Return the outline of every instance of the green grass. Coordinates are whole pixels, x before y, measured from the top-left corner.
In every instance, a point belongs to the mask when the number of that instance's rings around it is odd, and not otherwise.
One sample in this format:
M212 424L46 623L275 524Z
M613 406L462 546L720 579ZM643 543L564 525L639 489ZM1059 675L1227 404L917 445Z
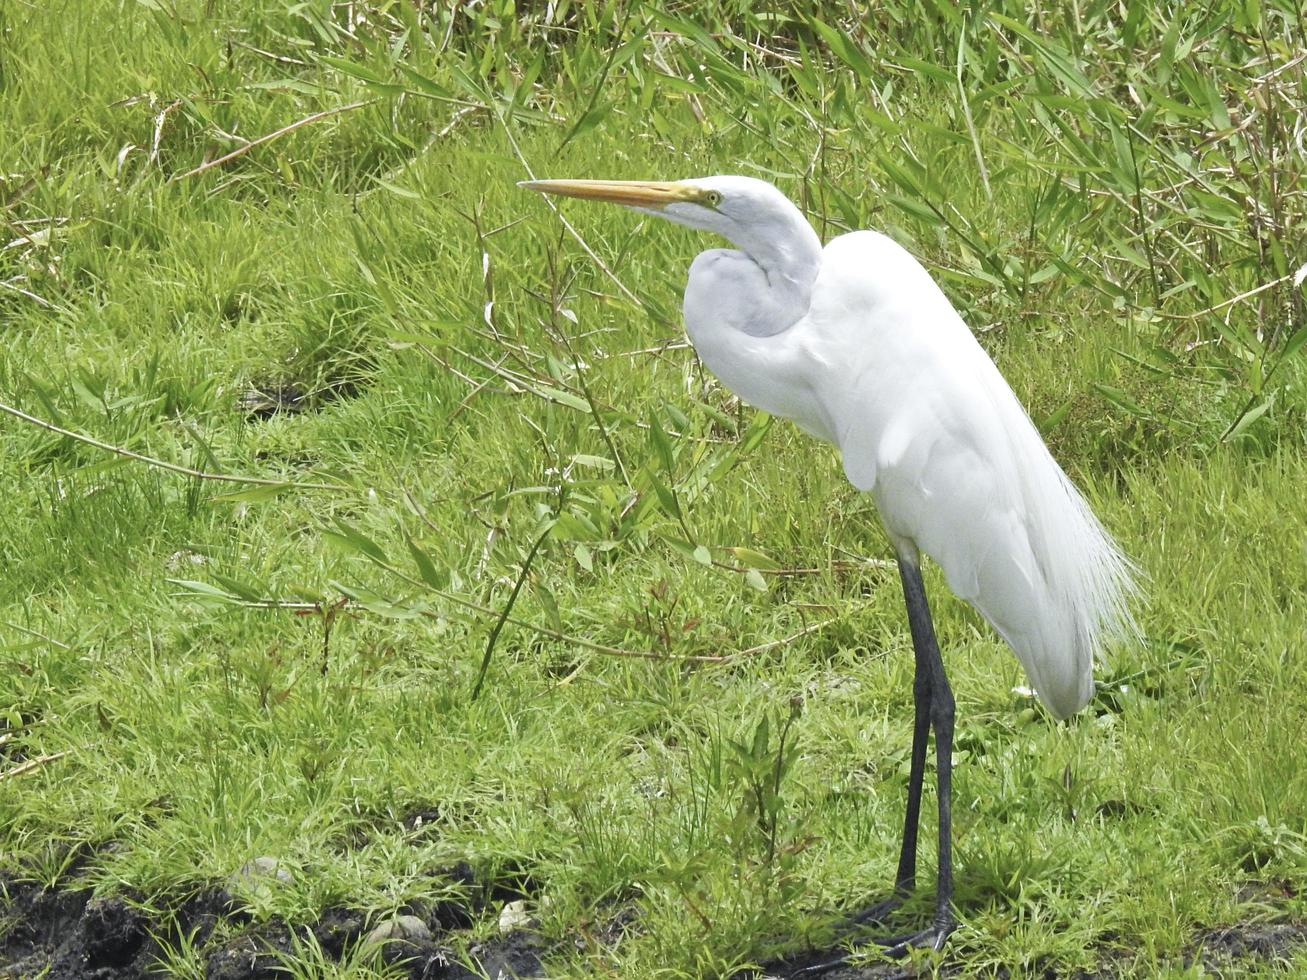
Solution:
M89 871L97 889L157 904L268 854L299 870L291 883L254 898L256 916L302 921L339 902L385 914L433 888L424 872L466 859L489 872L527 869L542 887L534 908L547 937L566 938L550 976L712 977L823 938L835 912L876 896L892 877L907 765L912 657L897 584L872 504L846 485L834 452L737 404L680 346L679 292L702 237L607 207L563 207L610 277L518 179L535 176L677 177L730 171L768 176L802 203L825 238L855 226L886 229L928 264L1044 429L1057 455L1149 577L1143 646L1115 654L1093 709L1059 726L1012 689L1024 681L1012 655L929 567L938 630L959 702L955 794L959 929L946 955L968 975L1050 966L1067 973L1119 955L1133 976L1174 975L1206 928L1304 912L1301 897L1268 908L1251 881L1300 895L1307 876L1307 782L1301 765L1307 702L1307 380L1303 297L1290 278L1306 258L1300 138L1304 100L1299 14L1285 2L1171 15L1162 5L1083 3L1063 21L1008 4L985 16L904 0L852 24L842 3L813 18L805 5L627 5L605 13L575 4L459 6L428 21L409 4L12 2L0 18L0 400L65 429L192 469L287 482L280 490L196 480L0 415L0 864L54 882L79 841L102 845ZM293 386L305 411L252 418L244 393ZM480 698L471 696L495 621L466 604L502 611L521 578L513 619L497 638ZM191 177L185 172L317 112L361 101ZM777 751L793 762L762 815L746 804ZM639 925L616 947L587 935L629 905ZM438 831L414 838L401 817L435 806ZM202 975L204 950L180 951L176 975ZM663 658L604 656L557 634ZM771 719L761 759L738 752Z

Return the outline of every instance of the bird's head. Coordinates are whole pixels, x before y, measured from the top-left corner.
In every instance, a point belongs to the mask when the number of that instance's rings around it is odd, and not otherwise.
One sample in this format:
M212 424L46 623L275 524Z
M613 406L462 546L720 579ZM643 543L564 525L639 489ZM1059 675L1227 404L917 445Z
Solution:
M719 234L747 251L758 242L772 240L800 224L815 238L798 208L775 187L766 181L744 176L722 175L671 181L581 180L562 179L521 181L518 186L550 194L615 203L690 227Z

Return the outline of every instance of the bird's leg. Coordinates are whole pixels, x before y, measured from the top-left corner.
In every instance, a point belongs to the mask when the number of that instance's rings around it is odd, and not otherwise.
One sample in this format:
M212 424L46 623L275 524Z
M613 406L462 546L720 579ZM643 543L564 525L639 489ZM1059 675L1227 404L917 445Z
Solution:
M930 661L924 657L914 643L915 671L913 688L914 700L914 725L909 782L899 860L893 893L887 898L857 913L852 920L859 923L878 922L898 907L914 888L921 797L924 778L924 766L931 721L932 671Z
M926 929L903 935L862 940L856 945L878 944L886 956L901 957L911 948L940 948L957 926L951 907L952 892L951 831L951 761L955 706L934 632L925 591L915 555L900 554L898 562L914 648L915 666L914 689L914 738L903 838L894 895L854 917L855 922L876 922L894 909L914 886L917 836L928 732L933 728L936 746L938 789L938 870L935 913L932 924ZM849 961L848 953L835 959L811 965L790 975L794 977L817 976Z
M929 661L916 652L914 643L915 671L913 690L914 696L914 726L910 774L902 843L896 881L896 892L907 895L915 885L915 873L919 819L925 760L931 717L934 671Z
M900 556L899 567L917 664L918 680L924 668L929 676L928 719L935 736L938 818L938 872L934 921L930 928L891 943L883 941L889 955L898 955L910 947L927 946L938 949L957 926L951 908L952 891L951 830L951 763L955 705L934 632L923 582L916 562Z

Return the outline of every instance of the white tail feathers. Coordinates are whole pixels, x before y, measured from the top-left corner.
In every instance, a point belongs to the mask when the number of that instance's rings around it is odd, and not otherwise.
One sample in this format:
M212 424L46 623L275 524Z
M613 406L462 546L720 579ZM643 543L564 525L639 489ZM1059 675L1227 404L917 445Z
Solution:
M1059 719L1081 710L1093 695L1093 667L1113 642L1138 640L1139 632L1130 607L1138 592L1139 569L1124 555L1048 451L1031 423L1026 433L1014 434L1027 463L1018 468L1023 475L1030 546L1044 583L1033 597L1039 608L1028 628L1006 637L1024 665L1043 704Z

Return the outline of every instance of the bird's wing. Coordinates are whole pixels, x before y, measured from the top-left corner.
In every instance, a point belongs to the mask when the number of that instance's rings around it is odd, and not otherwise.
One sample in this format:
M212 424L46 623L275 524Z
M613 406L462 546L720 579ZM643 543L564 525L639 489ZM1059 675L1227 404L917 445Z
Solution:
M956 594L970 601L1014 648L1046 705L1060 717L1079 709L1092 693L1092 661L1106 634L1129 621L1123 605L1129 586L1128 566L1054 460L1014 394L938 288L913 258L884 236L858 232L830 243L815 293L824 297L809 318L814 347L831 352L825 396L850 481L874 495L886 529L899 547L911 545L936 560Z

